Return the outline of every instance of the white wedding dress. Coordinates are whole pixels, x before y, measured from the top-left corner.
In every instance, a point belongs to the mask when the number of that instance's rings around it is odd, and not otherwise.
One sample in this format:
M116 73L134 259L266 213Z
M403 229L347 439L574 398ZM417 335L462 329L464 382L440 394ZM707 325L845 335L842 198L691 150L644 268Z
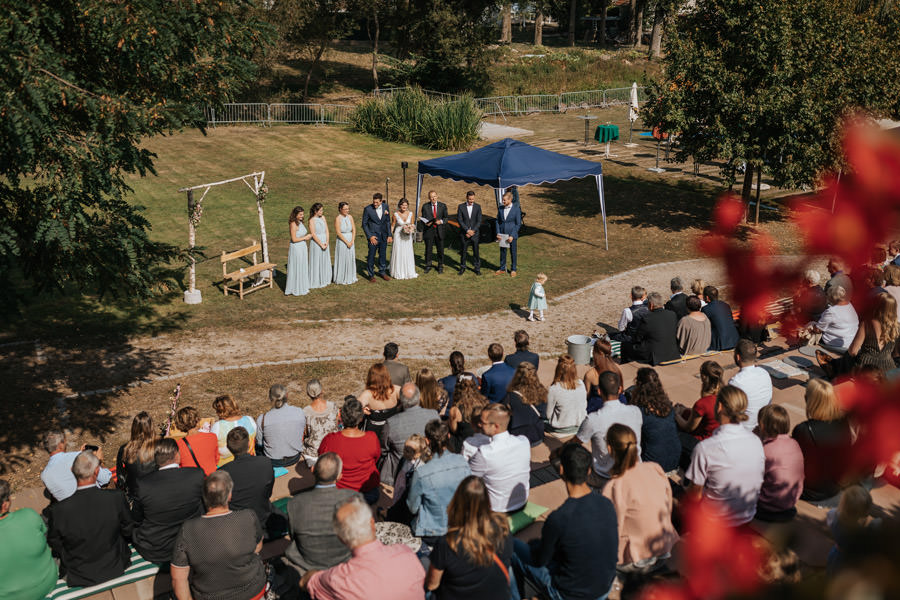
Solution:
M390 273L393 278L398 279L410 279L418 277L415 268L413 241L414 243L415 232L408 234L403 231L404 226L413 223L413 213L409 211L405 220L402 219L399 213L394 213L396 225L393 234L393 244L390 265Z

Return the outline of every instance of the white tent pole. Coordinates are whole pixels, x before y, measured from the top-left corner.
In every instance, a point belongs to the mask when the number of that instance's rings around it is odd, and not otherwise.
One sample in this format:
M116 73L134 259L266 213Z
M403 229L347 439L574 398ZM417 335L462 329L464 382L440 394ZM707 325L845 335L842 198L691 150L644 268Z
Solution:
M502 202L502 197L505 192L505 188L501 187L497 187L499 188L495 188L495 197L498 213L501 208Z
M418 174L417 177L416 200L414 219L419 219L419 213L421 194L424 177L424 174Z
M606 250L608 250L608 241L607 222L604 196L603 181L602 175L595 175L599 198L601 206L601 212L603 221L605 244Z

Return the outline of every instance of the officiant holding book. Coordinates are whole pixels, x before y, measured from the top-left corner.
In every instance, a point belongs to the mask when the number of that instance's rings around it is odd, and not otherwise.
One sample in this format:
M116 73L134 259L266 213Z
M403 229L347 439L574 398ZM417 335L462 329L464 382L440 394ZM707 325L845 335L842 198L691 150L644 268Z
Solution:
M422 206L419 224L420 229L423 233L423 239L425 243L424 270L427 274L432 268L432 255L435 245L437 250L437 273L443 273L445 227L448 217L447 209L445 204L437 200L437 195L435 191L429 191L428 196L429 202Z
M517 266L517 241L522 222L522 216L519 206L512 203L513 195L512 191L506 191L502 198L502 203L496 221L496 235L500 248L500 267L496 274L507 274L507 250L509 250L511 261L509 272L510 276L515 277Z

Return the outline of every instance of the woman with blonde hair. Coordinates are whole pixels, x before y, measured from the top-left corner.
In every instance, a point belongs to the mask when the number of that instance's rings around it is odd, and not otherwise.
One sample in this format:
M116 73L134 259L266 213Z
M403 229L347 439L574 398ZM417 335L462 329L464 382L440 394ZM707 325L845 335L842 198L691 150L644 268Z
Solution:
M612 359L612 347L608 338L603 337L595 340L592 349L592 366L585 374L583 380L587 395L587 401L586 412L591 413L602 407L604 401L599 389L600 376L603 372L610 371L619 375L619 382L624 381L619 365ZM623 394L623 389L620 384L619 394Z
M442 416L446 414L449 402L449 397L446 391L437 379L432 371L424 366L417 374L415 382L420 392L420 406L423 408L436 410Z
M452 435L449 446L453 452L461 452L463 442L476 433L475 425L478 421L482 409L488 404L488 400L480 393L476 380L460 379L455 386L453 402L449 412L449 427Z
M705 281L701 279L695 279L690 283L690 288L693 295L698 297L701 301L701 308L707 304L703 299L704 295L703 292L706 285Z
M229 394L217 396L213 403L213 407L219 419L211 426L211 432L217 436L219 453L218 467L233 461L234 457L227 447L227 437L229 432L236 427L244 427L249 435L249 454L255 454L255 440L257 428L255 420L247 415L243 415L236 401Z
M816 357L820 366L828 377L833 378L862 367L873 367L887 372L895 367L893 355L900 327L897 318L897 301L889 294L883 292L876 295L872 304L870 316L862 322L849 346L847 353L834 360L827 353L817 350Z
M435 591L435 598L441 600L477 598L507 598L511 597L510 567L512 556L512 540L506 515L492 512L487 489L481 478L470 475L461 481L448 506L448 527L446 535L438 539L430 556L431 563L425 579L425 589Z
M116 486L125 492L126 496L132 501L136 495L138 480L143 477L157 470L154 454L156 443L158 436L154 431L151 417L146 411L140 411L132 420L129 441L119 448L116 460Z
M510 408L511 418L508 429L510 435L521 435L527 437L532 446L536 446L543 440L544 432L544 425L540 409L546 409L548 394L547 388L540 382L534 365L528 362L522 362L517 366L507 389L507 393L502 402Z
M363 407L366 417L365 430L375 432L379 439L383 443L382 435L385 423L388 418L399 412L400 408L398 403L400 387L392 384L389 371L382 362L371 365L367 373L365 390L357 397Z
M638 461L639 447L635 433L631 428L623 424L615 423L608 428L606 436L608 451L615 461L610 472L611 478L601 493L613 503L618 521L619 548L618 553L618 569L625 572L644 571L655 565L658 560L668 557L672 547L679 539L671 520L673 498L668 479L660 466L653 462L642 462Z
M587 415L587 404L585 400L585 387L583 382L577 378L577 372L574 359L569 354L564 354L558 360L553 380L547 394L547 406L546 411L548 424L555 433L576 433L581 423Z
M804 464L804 489L801 498L808 501L821 502L834 497L840 492L850 453L852 438L850 427L838 403L837 395L831 383L821 379L811 379L807 385L805 396L807 420L794 427L791 435L799 444L803 454Z

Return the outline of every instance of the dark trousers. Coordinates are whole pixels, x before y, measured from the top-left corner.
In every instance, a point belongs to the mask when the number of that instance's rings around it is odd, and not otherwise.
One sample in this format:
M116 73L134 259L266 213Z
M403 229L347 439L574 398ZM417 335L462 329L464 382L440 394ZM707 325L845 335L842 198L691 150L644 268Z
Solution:
M368 241L367 274L370 278L374 276L374 265L376 251L379 256L379 271L382 275L387 273L386 257L387 247L387 241L386 237L382 236L377 238L377 243L372 245L371 240Z
M478 232L476 232L471 238L466 237L464 234L460 236L461 247L460 256L460 271L465 271L467 252L467 248L471 245L473 253L473 258L472 265L475 272L480 272L480 260Z
M432 248L436 245L437 250L438 268L442 268L444 260L444 242L443 238L439 236L435 230L431 229L432 230L426 230L423 236L425 244L425 254L424 259L426 268L430 268L432 263Z
M509 252L510 250L511 262L510 271L517 271L517 237L510 243ZM499 270L503 271L507 270L506 258L507 254L507 248L500 247L500 266Z

